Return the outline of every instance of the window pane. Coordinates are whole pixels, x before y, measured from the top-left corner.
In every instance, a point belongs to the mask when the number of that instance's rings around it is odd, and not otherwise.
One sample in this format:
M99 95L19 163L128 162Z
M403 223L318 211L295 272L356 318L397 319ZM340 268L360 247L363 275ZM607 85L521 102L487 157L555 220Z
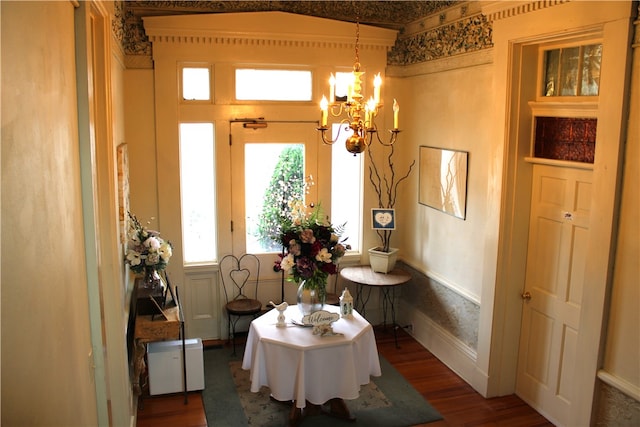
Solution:
M593 45L588 45L584 47L582 72L581 95L586 96L597 96L599 93L599 86L600 70L602 55L602 44L597 44Z
M182 78L183 100L210 100L210 86L209 68L183 68L182 73Z
M236 69L236 100L261 100L284 101L311 101L312 97L312 76L310 71L280 70Z
M350 72L337 72L335 78L336 76L336 86L335 93L336 101L341 102L346 102L348 95L348 90L353 81L353 74Z
M304 200L304 144L266 143L246 143L245 148L245 198L246 228L246 251L252 253L277 252L282 251L282 246L271 238L279 235L279 225L283 216L287 216L289 212L289 202L293 200Z
M544 96L557 96L559 87L557 82L558 78L559 67L559 63L560 49L553 49L545 52L545 79Z
M561 71L561 96L577 96L578 74L580 55L579 53L580 49L578 46L573 48L566 48L561 50L561 61L560 65Z
M183 254L185 264L194 263L212 262L216 260L216 221L215 210L214 127L212 123L181 123L180 128L180 171Z
M339 140L332 145L331 198L331 208L330 221L335 225L346 223L342 238L347 237L346 244L352 245L350 250L360 252L360 235L362 228L361 224L362 214L361 203L363 190L362 186L363 174L363 155L355 156L345 150L344 142L352 134L343 130L339 136ZM332 135L337 135L341 124L332 124Z

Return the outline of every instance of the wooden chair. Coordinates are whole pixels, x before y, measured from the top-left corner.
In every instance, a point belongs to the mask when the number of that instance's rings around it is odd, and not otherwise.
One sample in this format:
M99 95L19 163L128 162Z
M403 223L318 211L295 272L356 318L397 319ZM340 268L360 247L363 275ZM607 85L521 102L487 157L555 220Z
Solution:
M228 336L233 345L233 355L236 355L235 345L236 325L241 318L250 316L255 319L262 311L262 304L257 298L260 269L260 262L257 256L250 254L245 254L239 257L232 255L227 255L222 258L219 265L226 302L225 307L228 319Z

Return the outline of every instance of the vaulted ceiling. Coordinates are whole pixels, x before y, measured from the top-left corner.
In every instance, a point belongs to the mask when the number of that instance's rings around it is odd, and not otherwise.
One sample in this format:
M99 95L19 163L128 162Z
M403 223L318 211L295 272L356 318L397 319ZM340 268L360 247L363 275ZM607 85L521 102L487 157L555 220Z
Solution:
M352 22L358 20L364 24L401 30L405 25L449 7L460 1L458 0L447 0L413 1L394 0L372 1L361 0L351 1L314 1L124 1L125 12L136 17L147 16L207 13L255 12L260 11L280 11Z

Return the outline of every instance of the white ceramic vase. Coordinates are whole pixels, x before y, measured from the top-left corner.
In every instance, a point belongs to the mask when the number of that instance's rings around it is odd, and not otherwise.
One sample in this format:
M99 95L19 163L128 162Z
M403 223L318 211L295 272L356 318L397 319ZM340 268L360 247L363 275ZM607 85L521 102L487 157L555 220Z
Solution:
M385 273L385 274L393 270L395 266L397 260L398 248L390 248L388 252L382 251L380 247L368 249L369 255L369 259L371 267L374 272Z

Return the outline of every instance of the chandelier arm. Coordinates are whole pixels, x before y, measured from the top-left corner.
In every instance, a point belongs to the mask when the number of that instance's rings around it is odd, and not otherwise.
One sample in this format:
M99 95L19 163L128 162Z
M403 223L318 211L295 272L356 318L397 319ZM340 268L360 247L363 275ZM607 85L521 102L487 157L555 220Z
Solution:
M330 104L330 112L333 117L338 117L342 115L343 113L343 104L341 103L332 103L334 104ZM336 105L338 108L337 113L335 110Z
M381 145L387 146L391 146L396 142L398 134L402 131L398 129L391 129L393 130L389 130L390 134L390 137L388 142L381 140L379 135L377 134L376 133L376 137L378 141Z
M347 119L343 119L340 123L337 133L334 139L327 138L326 133L327 132L329 128L327 126L323 126L316 128L317 130L321 132L321 134L322 140L325 145L332 145L338 140L344 124L349 124L349 120Z

